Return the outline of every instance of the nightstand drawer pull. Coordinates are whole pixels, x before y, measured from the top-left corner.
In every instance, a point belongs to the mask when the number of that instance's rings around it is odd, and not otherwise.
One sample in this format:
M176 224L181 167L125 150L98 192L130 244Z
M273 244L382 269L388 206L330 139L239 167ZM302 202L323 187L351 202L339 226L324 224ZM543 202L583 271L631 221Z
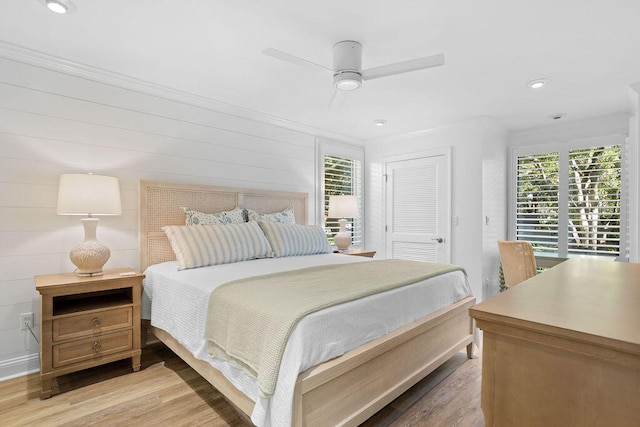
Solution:
M100 327L102 323L100 319L98 318L93 318L92 322L91 323L94 328L96 328Z
M98 353L99 352L101 348L101 344L97 341L95 341L92 346L93 351L96 353Z

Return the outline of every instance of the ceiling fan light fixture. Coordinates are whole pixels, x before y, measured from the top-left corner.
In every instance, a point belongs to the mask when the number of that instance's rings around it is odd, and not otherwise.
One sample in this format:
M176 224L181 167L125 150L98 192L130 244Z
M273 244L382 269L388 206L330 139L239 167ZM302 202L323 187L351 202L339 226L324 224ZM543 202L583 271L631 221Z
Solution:
M425 69L444 65L444 53L375 67L362 70L362 45L358 42L351 40L345 40L337 43L333 46L333 67L331 68L319 64L273 48L265 48L262 54L306 68L327 70L333 73L334 87L341 92L348 91L353 91L361 87L364 80L371 80ZM333 100L337 91L334 91ZM37 0L43 2L46 0Z
M351 71L343 71L334 75L334 84L337 89L343 91L351 91L359 88L362 84L362 77L360 73Z

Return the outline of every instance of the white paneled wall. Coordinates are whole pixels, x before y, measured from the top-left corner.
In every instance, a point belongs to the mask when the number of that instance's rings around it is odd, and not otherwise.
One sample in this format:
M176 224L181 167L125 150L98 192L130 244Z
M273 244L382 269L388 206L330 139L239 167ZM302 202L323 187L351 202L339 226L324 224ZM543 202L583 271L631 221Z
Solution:
M68 258L69 249L83 239L83 230L78 217L55 215L59 174L92 172L120 178L123 207L123 216L101 217L97 237L110 247L112 255L106 267L127 266L139 268L138 222L138 183L140 179L149 179L259 188L310 193L310 214L315 214L315 137L309 134L174 100L180 98L153 95L0 57L0 379L38 368L37 344L28 332L19 330L19 314L28 312L38 313L39 295L35 290L32 276L74 270Z
M500 257L497 245L497 240L507 238L508 210L507 182L508 178L508 155L507 144L509 135L503 128L491 124L486 127L484 134L482 172L482 177L483 249L483 298L489 298L499 292L499 279Z
M499 126L486 119L480 119L440 128L409 136L367 142L366 150L367 191L366 198L367 214L366 233L367 249L376 250L381 256L385 257L385 215L384 210L385 188L382 176L386 162L390 156L401 154L418 153L437 148L451 147L452 180L451 199L451 216L457 219L457 225L452 225L451 236L451 262L463 266L467 271L472 290L478 301L483 300L483 268L486 255L492 257L492 253L483 253L484 232L483 200L492 200L497 197L492 186L483 184L485 178L484 174L485 160L492 160L494 156L485 155L485 150L505 149L507 140L506 132L500 130ZM505 229L506 212L495 216L494 227ZM503 200L495 210L507 209ZM500 188L498 194L502 195L504 190Z

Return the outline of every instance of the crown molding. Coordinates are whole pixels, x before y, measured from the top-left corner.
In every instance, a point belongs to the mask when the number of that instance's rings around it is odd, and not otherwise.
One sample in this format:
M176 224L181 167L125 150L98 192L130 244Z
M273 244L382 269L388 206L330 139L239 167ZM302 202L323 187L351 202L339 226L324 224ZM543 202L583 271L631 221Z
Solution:
M275 116L220 101L210 98L132 77L115 72L79 63L0 40L0 57L10 60L89 80L122 88L165 99L209 110L228 115L307 134L317 137L321 137L357 145L364 144L360 139L344 136L330 131L291 121Z
M404 133L369 139L364 142L367 144L387 144L407 140L434 133L451 129L461 128L466 126L470 126L476 124L489 124L506 132L506 129L505 129L491 118L486 116L480 116L460 121L441 124L436 126Z
M614 114L569 122L528 129L513 133L510 141L510 145L515 146L532 145L565 142L596 137L615 135L626 135L629 131L629 121L631 114L625 113Z

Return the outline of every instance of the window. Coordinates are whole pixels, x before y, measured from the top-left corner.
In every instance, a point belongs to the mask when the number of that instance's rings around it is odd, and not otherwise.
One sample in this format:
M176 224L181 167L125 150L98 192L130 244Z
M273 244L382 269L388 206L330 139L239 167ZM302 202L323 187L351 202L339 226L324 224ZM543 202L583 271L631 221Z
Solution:
M536 252L576 255L591 255L615 257L625 256L626 230L623 223L623 214L622 161L624 142L617 137L615 141L599 141L601 144L577 146L570 144L557 144L553 150L521 149L515 152L516 185L515 210L515 239L531 242Z
M330 143L320 143L318 153L320 168L319 177L322 183L322 189L319 202L321 214L325 221L325 227L330 242L333 246L333 237L339 230L338 218L327 218L330 195L356 195L360 214L358 218L347 218L346 230L352 232L352 247L363 247L363 202L362 198L363 188L362 168L363 160L363 150L359 147L344 146Z
M517 190L516 213L516 240L523 240L532 243L536 252L558 252L558 217L559 195L558 162L558 152L517 156Z
M360 190L362 186L361 183L361 161L336 156L324 155L324 209L326 220L325 226L329 234L329 241L333 246L333 235L339 231L339 218L328 218L327 215L329 204L329 197L332 195L353 195L357 196L359 212L362 212L362 207ZM361 217L351 219L347 218L346 230L352 232L352 246L362 246L362 224Z

